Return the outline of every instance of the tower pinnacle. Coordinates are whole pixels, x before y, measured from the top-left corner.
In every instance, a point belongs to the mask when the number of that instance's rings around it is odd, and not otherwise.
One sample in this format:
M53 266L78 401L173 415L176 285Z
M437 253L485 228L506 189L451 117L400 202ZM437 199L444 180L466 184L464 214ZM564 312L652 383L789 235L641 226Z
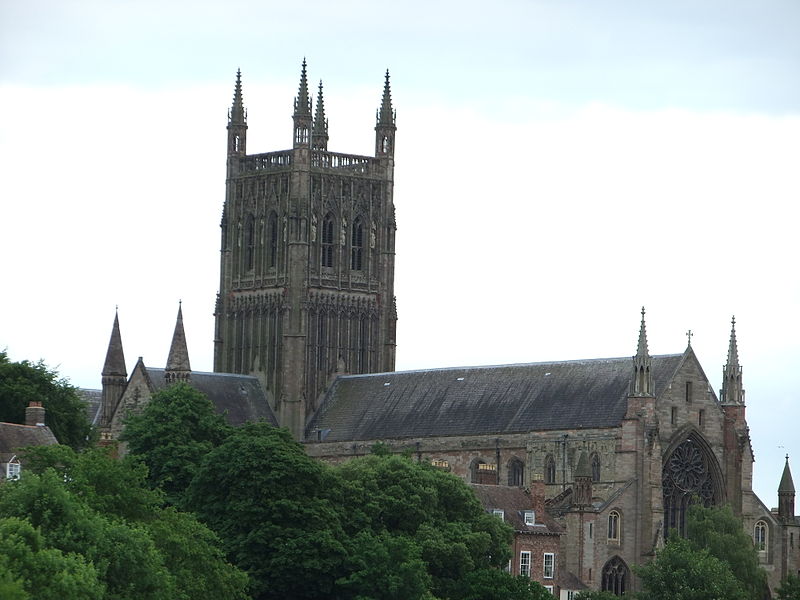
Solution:
M632 394L639 396L648 396L653 395L653 383L651 369L651 358L648 351L645 320L645 307L641 308L641 321L636 354L633 358L634 368L634 375L632 383Z
M311 106L311 102L309 96L306 66L306 61L304 57L302 64L300 82L297 96L294 102L294 111L293 115L294 129L294 148L304 147L307 148L312 125Z
M327 150L328 136L328 122L325 116L323 93L323 85L321 79L319 83L318 93L312 132L312 145L315 150Z
M241 77L241 70L237 69L233 100L232 105L228 112L228 155L239 155L243 156L246 152L246 147L247 115L243 103L243 99Z
M794 512L795 490L788 461L788 453L787 456L781 480L778 489L779 511L779 517L788 520L794 520L795 517Z
M742 385L742 368L739 363L738 350L735 327L735 317L732 317L731 324L731 332L727 357L727 361L723 369L723 384L720 396L723 404L744 404L744 391Z
M376 144L375 157L393 157L394 151L394 140L396 129L396 114L392 107L389 70L387 69L385 76L385 80L381 105L377 112L377 121L375 129L376 133Z
M123 348L121 338L118 315L118 311L115 311L115 317L104 366L102 372L102 376L118 376L127 377Z
M381 106L378 112L377 119L378 124L383 125L395 125L395 113L392 107L389 70L387 69L386 73Z

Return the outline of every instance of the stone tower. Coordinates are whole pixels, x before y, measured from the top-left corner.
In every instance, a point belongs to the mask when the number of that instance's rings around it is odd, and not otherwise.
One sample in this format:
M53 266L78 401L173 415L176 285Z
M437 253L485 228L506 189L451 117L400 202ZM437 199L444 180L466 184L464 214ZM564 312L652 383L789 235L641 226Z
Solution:
M395 121L387 70L381 104L377 116L374 157L328 152L328 129L320 81L315 112L309 94L305 59L302 65L298 94L294 102L292 149L260 154L246 154L247 115L243 102L241 75L237 72L232 108L229 113L226 194L221 223L221 253L220 286L216 304L214 368L217 372L252 374L260 378L281 425L289 427L297 438L302 437L307 418L317 409L321 396L336 373L358 374L394 370L396 309L394 295L395 214L393 200Z

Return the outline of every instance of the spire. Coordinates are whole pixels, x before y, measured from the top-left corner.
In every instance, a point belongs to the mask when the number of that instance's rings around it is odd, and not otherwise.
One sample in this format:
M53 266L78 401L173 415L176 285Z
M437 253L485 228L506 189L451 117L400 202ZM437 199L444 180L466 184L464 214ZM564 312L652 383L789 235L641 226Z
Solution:
M304 57L302 64L301 75L298 94L294 102L294 112L293 116L294 130L294 141L293 148L308 147L312 125L311 106L311 102L309 97L306 65L306 61Z
M791 473L788 461L789 456L786 453L785 460L785 464L781 480L779 485L778 492L781 493L790 493L794 494L795 490Z
M778 502L779 500L778 513L779 517L785 520L794 521L795 517L794 511L795 507L794 503L795 499L795 490L788 461L788 453L787 456L781 480L778 489Z
M380 125L384 125L395 126L395 116L396 116L392 107L389 69L386 70L382 101L377 117L377 123Z
M328 122L325 117L322 79L319 84L317 100L312 132L312 143L315 150L327 150L328 136Z
M587 477L591 478L592 474L589 465L589 461L587 453L584 451L582 451L579 458L576 468L575 473L575 477Z
M174 332L166 366L165 376L169 384L178 381L189 381L191 370L183 323L182 310L181 304L179 301L179 309Z
M108 377L118 376L123 377L127 377L124 354L119 325L118 310L115 313L115 317L104 366L101 376Z
M744 402L744 391L742 385L742 369L739 363L738 350L735 327L735 315L731 321L731 332L727 357L727 361L723 369L723 385L720 393L722 404L740 404Z
M575 497L574 502L577 506L587 506L591 504L593 492L592 489L592 474L589 465L589 459L586 452L582 451L575 469L574 476Z
M246 153L246 148L247 114L243 104L243 99L241 79L241 72L239 68L237 71L232 105L228 113L228 154L244 156Z
M229 115L229 122L234 123L246 123L246 114L243 103L243 99L241 79L241 70L237 69L236 79L232 106Z
M651 369L651 358L649 354L646 332L645 317L645 307L641 308L641 319L637 350L637 354L633 357L634 367L634 375L631 388L632 388L632 395L647 396L653 395L653 383Z
M294 116L310 116L311 112L311 104L308 91L307 72L307 66L305 56L302 63L300 83L298 94L294 104Z
M385 76L385 80L381 105L377 112L377 121L375 129L376 133L376 144L375 157L392 157L394 152L394 140L396 129L396 114L392 106L389 71L387 70Z

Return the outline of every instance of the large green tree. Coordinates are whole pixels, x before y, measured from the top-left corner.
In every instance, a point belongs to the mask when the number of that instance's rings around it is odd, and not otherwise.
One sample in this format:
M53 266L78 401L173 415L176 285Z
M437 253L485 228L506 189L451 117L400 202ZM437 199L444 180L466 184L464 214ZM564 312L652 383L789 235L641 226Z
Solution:
M634 568L641 581L642 589L636 596L638 600L745 600L749 597L726 563L711 555L710 551L696 549L690 541L676 536L671 536L664 548L659 551L654 560L643 566L638 566Z
M25 424L25 410L31 401L41 402L46 411L46 422L59 442L77 449L87 446L91 440L91 427L87 418L85 402L80 398L75 388L42 362L32 363L26 360L14 362L9 359L6 351L0 351L0 421Z
M759 565L756 551L752 540L743 529L741 521L736 517L728 506L706 508L700 505L690 506L687 522L687 538L695 550L707 549L710 555L727 564L734 576L739 582L750 600L762 600L767 589L766 573Z
M169 502L178 506L202 459L231 433L231 427L226 424L223 416L216 413L210 400L203 394L186 383L177 383L153 395L140 414L128 417L121 439L128 444L128 451L147 465L150 484L163 490Z
M781 584L777 590L776 589L778 600L800 600L800 577L792 575L789 575Z

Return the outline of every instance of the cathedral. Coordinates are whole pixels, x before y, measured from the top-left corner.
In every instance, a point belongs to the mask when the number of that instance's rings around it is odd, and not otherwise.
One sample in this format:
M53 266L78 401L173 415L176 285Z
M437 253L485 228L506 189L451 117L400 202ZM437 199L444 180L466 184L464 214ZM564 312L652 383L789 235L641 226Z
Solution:
M128 379L116 317L104 368L100 427L106 440L118 437L125 414L142 406L152 394L174 381L187 381L205 393L233 424L262 419L287 427L312 456L332 463L368 453L377 442L453 473L473 484L486 509L509 520L517 532L510 572L534 577L560 598L569 599L580 589L602 589L618 594L639 589L631 567L650 560L667 536L681 534L689 504L730 505L751 536L773 591L787 575L800 573L800 517L795 515L795 491L787 458L773 510L752 492L753 461L735 324L732 320L722 387L717 395L689 343L682 352L650 355L644 308L631 337L632 357L394 372L396 313L394 290L395 220L393 182L396 123L387 71L376 120L374 157L329 151L322 82L312 106L305 60L293 109L292 149L256 154L247 154L247 120L241 76L238 72L228 119L226 192L222 212L220 282L215 306L214 373L191 371L180 308L165 369L147 368L141 358Z

